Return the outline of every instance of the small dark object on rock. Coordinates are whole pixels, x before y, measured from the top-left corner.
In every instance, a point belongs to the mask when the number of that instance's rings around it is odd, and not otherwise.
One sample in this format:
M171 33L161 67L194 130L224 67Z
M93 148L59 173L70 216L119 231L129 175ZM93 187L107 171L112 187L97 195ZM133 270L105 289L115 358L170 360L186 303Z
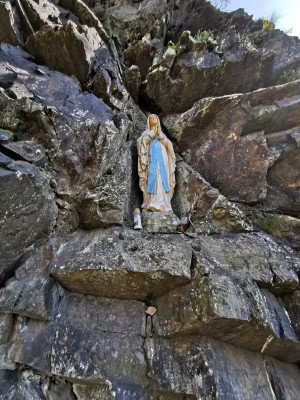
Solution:
M187 217L182 217L176 229L177 232L180 233L184 233L189 226L190 224L189 218Z
M118 236L120 240L124 240L125 239L124 235L120 232Z

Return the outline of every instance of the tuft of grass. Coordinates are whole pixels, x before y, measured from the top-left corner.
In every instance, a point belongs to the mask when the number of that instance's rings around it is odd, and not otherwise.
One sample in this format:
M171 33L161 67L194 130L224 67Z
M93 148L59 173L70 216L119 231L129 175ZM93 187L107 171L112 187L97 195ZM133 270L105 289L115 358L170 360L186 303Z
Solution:
M266 19L262 17L258 19L263 22L263 28L261 28L265 31L271 31L275 29L275 23L273 21Z
M175 43L174 43L170 41L168 44L168 48L170 48L176 51L176 53L177 53L180 47L180 43L179 42Z
M203 42L207 44L208 42L212 42L214 40L212 35L210 31L205 31L207 30L201 31L199 30L195 36L195 40L198 42Z
M163 58L161 57L157 57L154 64L154 67L160 66L162 64L163 60Z

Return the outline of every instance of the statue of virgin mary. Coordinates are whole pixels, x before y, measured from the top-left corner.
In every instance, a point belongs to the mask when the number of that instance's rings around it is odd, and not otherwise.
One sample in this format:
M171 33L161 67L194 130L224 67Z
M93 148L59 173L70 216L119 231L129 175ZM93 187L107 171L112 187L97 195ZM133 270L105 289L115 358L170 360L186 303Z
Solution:
M159 118L155 114L151 114L148 118L147 123L147 127L137 141L138 155L138 164L139 184L143 194L143 202L142 207L143 211L148 211L165 212L172 211L171 204L171 199L173 195L175 184L175 156L172 143L161 130Z

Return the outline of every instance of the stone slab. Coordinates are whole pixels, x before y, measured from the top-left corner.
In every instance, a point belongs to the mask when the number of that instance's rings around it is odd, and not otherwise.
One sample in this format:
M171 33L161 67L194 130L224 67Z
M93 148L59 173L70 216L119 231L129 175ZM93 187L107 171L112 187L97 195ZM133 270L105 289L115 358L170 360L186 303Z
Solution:
M69 237L68 241L61 246L54 259L51 271L54 278L70 291L97 296L138 300L154 298L176 287L188 283L191 277L190 269L192 256L191 247L178 235L157 235L146 234L129 229L121 228L112 228L108 230L95 230L91 232L78 231Z

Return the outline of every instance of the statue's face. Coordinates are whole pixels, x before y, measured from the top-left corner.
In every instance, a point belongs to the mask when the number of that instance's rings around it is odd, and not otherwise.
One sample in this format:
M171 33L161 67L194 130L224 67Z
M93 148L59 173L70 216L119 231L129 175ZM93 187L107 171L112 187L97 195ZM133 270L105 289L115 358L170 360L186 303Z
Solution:
M156 126L157 124L157 118L154 116L150 116L149 121L150 126Z

